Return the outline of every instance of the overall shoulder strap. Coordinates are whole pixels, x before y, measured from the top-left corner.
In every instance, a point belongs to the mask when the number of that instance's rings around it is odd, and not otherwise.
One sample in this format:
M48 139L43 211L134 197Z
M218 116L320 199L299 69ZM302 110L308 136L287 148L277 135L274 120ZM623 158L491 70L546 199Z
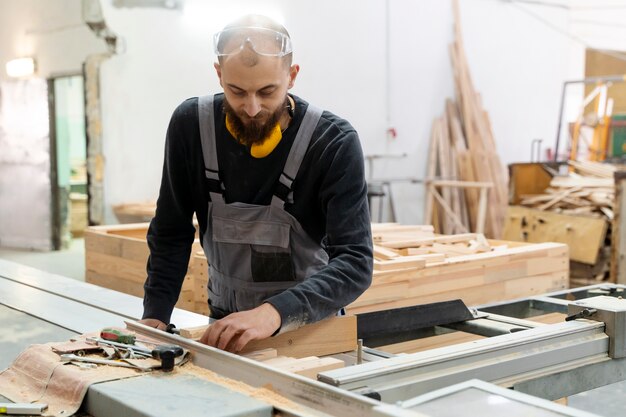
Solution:
M272 199L272 205L283 207L286 201L293 202L292 184L297 175L312 138L315 129L321 117L323 110L314 106L309 104L305 115L297 133L291 148L282 173L279 179L279 185Z
M213 193L222 193L223 188L219 176L219 168L217 156L215 128L214 101L214 95L206 95L198 98L198 110L200 134L206 177L209 181L211 198L214 202Z

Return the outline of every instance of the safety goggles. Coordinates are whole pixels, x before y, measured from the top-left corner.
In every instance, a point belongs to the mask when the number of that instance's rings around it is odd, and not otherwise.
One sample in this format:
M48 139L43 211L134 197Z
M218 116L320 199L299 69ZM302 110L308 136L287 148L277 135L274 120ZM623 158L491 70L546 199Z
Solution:
M222 30L214 35L214 51L217 56L229 56L241 52L244 48L249 47L257 54L265 56L269 56L282 57L292 52L292 46L290 38L286 35L271 29L252 27L239 27Z

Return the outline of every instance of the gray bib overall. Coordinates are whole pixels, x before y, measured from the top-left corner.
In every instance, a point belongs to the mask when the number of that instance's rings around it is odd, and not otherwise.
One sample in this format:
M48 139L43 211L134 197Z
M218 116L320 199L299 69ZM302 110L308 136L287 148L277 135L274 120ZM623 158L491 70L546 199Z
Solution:
M203 238L203 248L209 264L209 277L208 292L211 317L218 319L233 312L252 309L260 305L267 299L301 282L328 264L328 255L319 244L313 241L297 220L284 209L285 201L274 193L270 206L264 206L235 202L228 205L224 199L224 186L220 179L216 148L214 104L213 95L199 97L199 118L202 148L207 179L217 180L221 184L222 192L211 192L208 204L207 230ZM286 161L279 182L289 190L287 201L292 202L293 196L291 189L292 183L297 174L322 111L309 105Z

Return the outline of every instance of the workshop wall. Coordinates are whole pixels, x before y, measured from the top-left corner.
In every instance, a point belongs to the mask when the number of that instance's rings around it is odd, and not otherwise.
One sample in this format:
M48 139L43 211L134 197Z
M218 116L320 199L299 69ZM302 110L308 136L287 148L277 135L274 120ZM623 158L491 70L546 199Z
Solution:
M111 0L101 0L107 25L122 39L126 51L104 62L101 73L104 157L106 222L116 222L110 208L112 204L155 199L158 193L165 133L171 112L183 99L220 90L213 68L210 35L229 20L250 10L281 18L291 32L296 50L295 58L302 70L293 92L350 120L360 133L365 154L407 154L404 158L375 161L373 177L424 177L432 119L442 113L444 100L454 94L447 46L452 39L452 2L436 0L390 0L291 2L285 0L245 1L186 0L184 10L113 7ZM492 120L498 150L504 163L529 160L531 139L543 138L543 148L553 147L562 81L582 77L585 45L563 34L568 31L586 40L595 48L623 49L623 10L606 8L595 12L558 7L592 5L593 1L555 2L556 6L484 0L460 0L462 27L471 73ZM18 2L2 2L0 17L0 64L18 56L33 55L37 58L40 77L79 71L86 55L105 51L105 46L81 23L80 2L69 0L26 0ZM422 186L395 182L392 186L400 222L415 223L421 222ZM589 24L588 20L615 21L614 25ZM398 137L390 138L386 129L395 128ZM6 79L5 71L0 71L0 80Z
M373 177L424 177L432 119L442 112L445 99L454 94L447 46L452 39L452 3L433 0L411 2L392 0L291 2L287 1L230 1L228 5L215 1L187 0L183 11L148 9L119 9L102 2L108 26L126 41L126 52L107 61L102 67L106 206L131 201L154 200L158 193L165 133L170 116L175 107L186 98L220 90L214 70L210 36L229 20L250 10L281 18L293 36L296 62L302 66L293 92L348 119L359 131L366 154L407 154L406 158L375 161ZM498 149L505 163L529 158L531 139L543 137L551 147L555 133L561 84L568 76L570 41L507 3L488 1L461 1L462 24L466 50L476 85L492 118ZM414 223L421 222L422 186L397 182L392 187L400 221ZM549 21L566 27L568 17L566 9L537 7ZM391 126L397 130L397 138L391 138L386 132ZM115 221L109 210L106 220Z
M21 0L19 1L4 1L0 3L0 80L8 80L4 67L5 63L15 58L30 56L36 58L37 68L37 76L47 78L62 74L75 73L80 73L86 56L91 53L106 52L104 41L99 40L82 21L81 8L81 2L74 0Z

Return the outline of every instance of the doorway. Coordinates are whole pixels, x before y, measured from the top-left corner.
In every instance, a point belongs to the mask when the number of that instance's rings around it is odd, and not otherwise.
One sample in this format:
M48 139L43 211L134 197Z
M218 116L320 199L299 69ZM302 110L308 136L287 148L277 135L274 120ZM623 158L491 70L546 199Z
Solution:
M84 79L83 75L70 75L52 78L49 82L50 100L51 144L51 169L52 189L53 241L54 249L64 249L69 247L73 239L82 237L84 229L88 226L88 181L86 164L87 150L87 144L85 124L85 100Z

